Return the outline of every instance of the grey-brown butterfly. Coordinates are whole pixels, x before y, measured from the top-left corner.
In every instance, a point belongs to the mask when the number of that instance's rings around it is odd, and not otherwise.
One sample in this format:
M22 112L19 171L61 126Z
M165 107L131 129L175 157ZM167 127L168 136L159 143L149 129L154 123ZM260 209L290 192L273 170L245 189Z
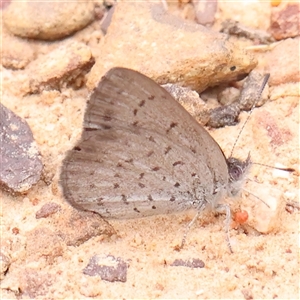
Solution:
M68 152L63 162L60 178L64 196L70 204L79 209L97 212L104 217L117 219L147 217L152 215L173 213L191 209L200 211L208 207L227 212L227 231L230 218L230 210L228 205L220 204L221 198L237 195L245 174L251 164L249 156L244 162L233 158L226 159L219 145L197 121L164 89L151 79L136 71L123 68L113 68L103 77L91 96L86 109L81 139L73 149Z

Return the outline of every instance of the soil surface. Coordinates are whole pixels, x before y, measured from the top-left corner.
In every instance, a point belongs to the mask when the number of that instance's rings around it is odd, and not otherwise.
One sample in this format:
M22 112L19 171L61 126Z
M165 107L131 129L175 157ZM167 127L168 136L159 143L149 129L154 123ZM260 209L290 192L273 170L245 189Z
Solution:
M256 69L262 73L270 73L267 102L253 111L248 121L248 112L241 112L238 125L215 129L207 129L228 157L243 125L247 122L234 150L234 155L245 160L250 152L253 162L273 166L294 168L296 172L290 173L259 165L253 165L245 190L235 199L223 199L230 204L234 213L245 210L250 214L245 224L232 223L230 234L233 253L229 252L225 232L225 214L202 213L188 233L186 245L182 250L178 249L187 226L195 215L195 211L130 220L104 220L92 212L81 212L70 206L62 195L59 179L61 164L67 151L73 147L80 137L86 104L91 91L87 87L91 67L103 64L103 73L109 61L127 61L126 54L104 52L99 50L113 35L109 28L106 36L100 29L102 17L108 11L101 1L94 1L94 21L83 20L82 25L74 26L65 33L59 30L59 36L65 34L69 36L55 41L55 31L49 41L32 39L35 24L29 24L31 39L15 36L4 26L3 37L6 41L1 71L2 104L26 121L31 129L44 166L40 181L24 194L13 194L6 191L0 191L1 205L1 299L221 299L299 299L299 208L299 125L299 39L296 35L285 32L282 39L276 28L276 37L271 44L263 45L246 37L229 36L229 40L240 53L247 50L247 65L254 69L254 60L258 61ZM223 20L229 19L238 20L246 26L266 32L280 15L279 11L287 11L285 6L272 6L270 1L252 1L247 5L241 1L230 8L230 3L225 4L219 3L211 30L218 31ZM165 1L171 14L195 22L196 8L187 1L172 2ZM157 67L149 51L152 66L145 70L151 74L162 74L165 70L159 60L178 59L174 68L180 73L179 66L184 64L178 55L170 50L170 57L156 57ZM206 107L216 107L219 86L206 93ZM231 79L224 86L241 90L242 84ZM143 37L150 46L155 42L155 35L148 34ZM114 30L123 26L112 22ZM216 76L215 86L220 82L221 75ZM118 46L117 34L113 43ZM111 21L121 22L117 17ZM10 7L6 4L3 13ZM175 82L170 74L170 82ZM133 19L138 16L128 15Z

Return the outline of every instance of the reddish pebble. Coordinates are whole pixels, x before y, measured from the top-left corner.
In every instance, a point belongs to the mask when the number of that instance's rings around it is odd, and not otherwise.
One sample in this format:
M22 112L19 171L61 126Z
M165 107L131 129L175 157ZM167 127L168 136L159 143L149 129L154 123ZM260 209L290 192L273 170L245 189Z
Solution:
M241 224L245 223L248 219L249 215L248 215L247 211L238 211L240 212L236 212L234 216L234 220L238 223Z

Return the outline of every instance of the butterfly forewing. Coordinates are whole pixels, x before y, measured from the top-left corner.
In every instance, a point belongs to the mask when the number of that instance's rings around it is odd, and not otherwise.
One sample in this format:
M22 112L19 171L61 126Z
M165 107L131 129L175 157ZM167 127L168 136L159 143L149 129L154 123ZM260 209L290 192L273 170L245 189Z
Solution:
M218 145L202 126L198 124L170 94L149 78L135 71L122 68L114 68L106 74L92 94L85 113L82 137L76 146L68 152L62 166L61 179L64 195L71 204L79 208L98 212L102 216L114 218L132 218L181 211L186 209L199 207L199 203L216 201L224 195L228 182L228 172L225 158Z

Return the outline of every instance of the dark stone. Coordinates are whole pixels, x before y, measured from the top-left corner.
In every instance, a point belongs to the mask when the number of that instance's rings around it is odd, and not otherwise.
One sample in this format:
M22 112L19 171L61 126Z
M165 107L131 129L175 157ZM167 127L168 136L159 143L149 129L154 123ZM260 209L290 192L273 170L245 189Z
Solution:
M40 154L35 143L31 130L26 121L22 119L0 103L0 166L1 164L0 173L0 185L7 190L20 193L25 192L38 182L41 176L43 165L40 158Z

